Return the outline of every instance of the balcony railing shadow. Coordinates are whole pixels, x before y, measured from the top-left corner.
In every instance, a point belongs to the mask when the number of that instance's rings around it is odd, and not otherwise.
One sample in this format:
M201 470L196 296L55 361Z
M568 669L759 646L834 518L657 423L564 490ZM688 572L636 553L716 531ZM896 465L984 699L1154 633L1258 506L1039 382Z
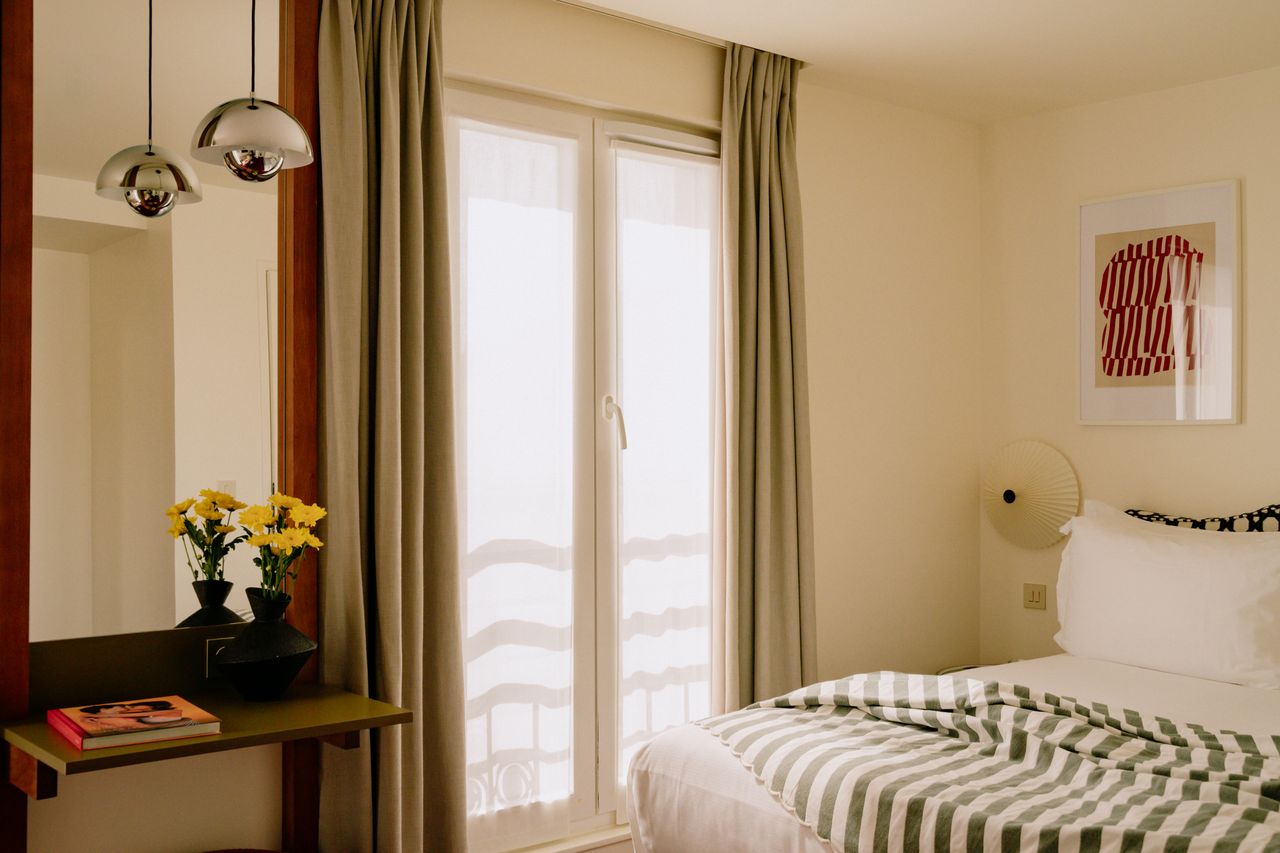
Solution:
M512 671L507 680L465 700L468 725L482 724L488 745L495 743L496 709L513 705L528 708L528 742L520 746L496 749L468 765L469 808L475 814L567 795L562 780L548 788L538 768L568 764L569 750L542 749L548 713L556 712L555 725L562 725L563 713L572 703L572 687L554 687L523 681L521 672ZM664 692L669 702L672 688L681 691L686 720L700 704L693 691L706 692L710 681L709 647L704 662L648 668L622 675L619 680L620 696L631 697L639 690L644 696L644 726L639 730L621 732L621 749L626 752L660 732L653 721L655 697ZM571 632L564 627L523 618L496 620L463 639L464 660L469 664L506 646L537 649L552 655L571 652ZM526 539L489 540L466 555L461 565L464 584L492 567L506 565L534 566L555 572L569 572L572 566L572 549ZM660 639L674 630L709 630L710 609L707 603L668 607L659 612L637 611L619 619L619 643L624 655L628 644L640 638ZM706 534L674 535L656 539L635 537L623 543L620 556L624 568L635 561L658 562L674 557L706 557L710 546ZM504 731L501 741L510 743L514 733Z

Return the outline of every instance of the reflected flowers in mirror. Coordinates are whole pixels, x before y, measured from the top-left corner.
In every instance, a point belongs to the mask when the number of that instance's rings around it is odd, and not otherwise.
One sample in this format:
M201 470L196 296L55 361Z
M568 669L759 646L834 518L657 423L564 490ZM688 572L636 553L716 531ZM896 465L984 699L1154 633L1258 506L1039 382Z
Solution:
M187 563L194 580L224 581L223 573L226 557L246 536L233 536L238 530L232 520L233 513L245 509L246 504L235 499L233 495L205 488L199 492L199 499L189 498L173 505L165 512L170 521L169 534L182 541Z

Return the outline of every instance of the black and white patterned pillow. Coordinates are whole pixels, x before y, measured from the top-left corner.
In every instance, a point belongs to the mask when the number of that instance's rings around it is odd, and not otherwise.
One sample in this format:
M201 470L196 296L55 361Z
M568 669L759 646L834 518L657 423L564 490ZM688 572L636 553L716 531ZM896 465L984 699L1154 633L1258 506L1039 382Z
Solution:
M1174 526L1224 532L1280 532L1280 504L1273 504L1253 511L1227 517L1211 517L1199 519L1186 517L1168 516L1157 512L1135 509L1125 510L1128 514L1140 520Z

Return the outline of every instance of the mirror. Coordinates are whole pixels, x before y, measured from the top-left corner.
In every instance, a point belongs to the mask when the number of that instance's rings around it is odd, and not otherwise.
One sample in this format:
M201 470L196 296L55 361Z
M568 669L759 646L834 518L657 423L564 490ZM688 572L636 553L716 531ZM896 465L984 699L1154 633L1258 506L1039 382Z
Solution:
M187 158L202 180L204 200L151 219L93 193L98 170L115 151L147 140L147 0L34 0L34 114L30 637L32 641L170 628L198 608L182 548L168 535L164 509L206 487L229 491L250 504L266 498L276 477L277 183L251 184L188 156L196 123L215 105L249 93L250 0L170 0L156 4L154 24L154 142ZM277 100L279 12L275 4L262 3L257 10L257 95ZM244 590L259 580L243 545L227 561L226 578L236 585L227 606L247 612Z

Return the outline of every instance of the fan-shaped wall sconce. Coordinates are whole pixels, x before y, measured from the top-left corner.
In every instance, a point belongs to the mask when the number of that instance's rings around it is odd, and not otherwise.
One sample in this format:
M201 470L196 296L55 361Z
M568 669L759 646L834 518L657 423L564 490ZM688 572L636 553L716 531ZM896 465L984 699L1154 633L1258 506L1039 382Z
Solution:
M1061 526L1076 514L1079 504L1079 488L1077 479L1069 462L1059 451L1040 441L1021 440L1009 444L1000 449L988 464L982 485L982 502L993 525L1007 540L1029 548L1045 548L1062 539Z

